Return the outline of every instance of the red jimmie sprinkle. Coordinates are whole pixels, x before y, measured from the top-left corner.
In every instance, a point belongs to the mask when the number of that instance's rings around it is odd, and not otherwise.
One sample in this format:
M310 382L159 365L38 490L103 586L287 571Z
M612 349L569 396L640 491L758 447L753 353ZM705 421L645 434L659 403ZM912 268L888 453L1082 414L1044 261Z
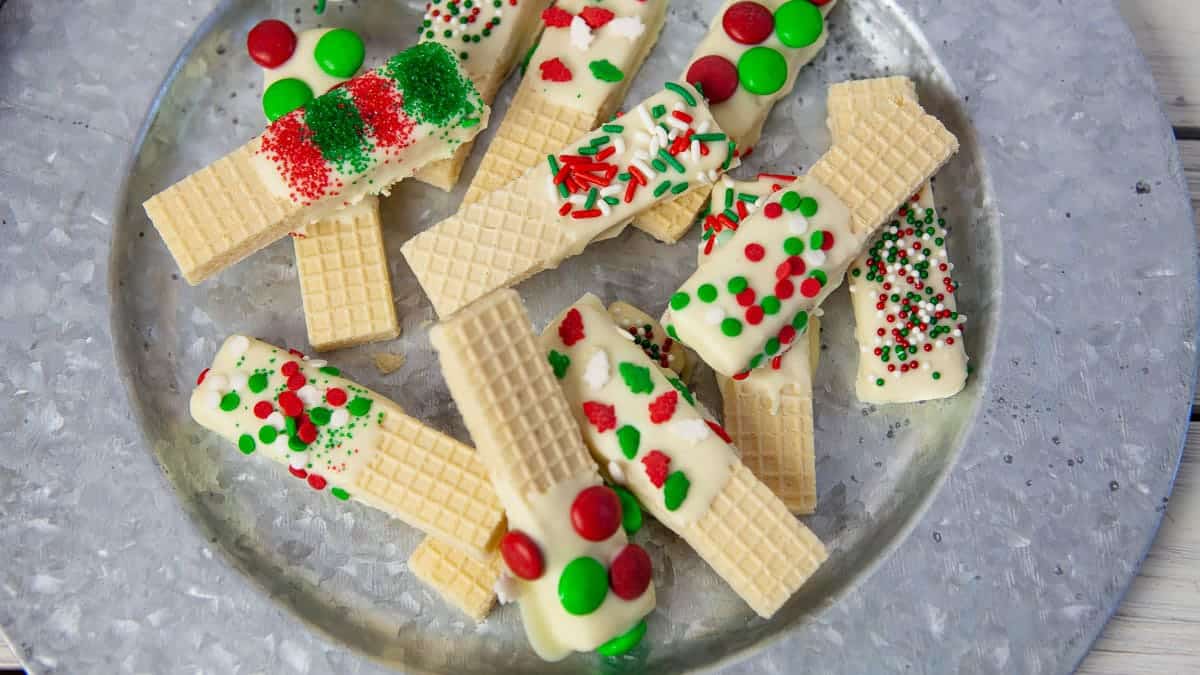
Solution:
M655 424L660 424L669 421L673 416L675 412L678 400L678 392L671 390L654 399L648 406L650 421Z
M209 368L205 368L199 375L196 381L196 385L198 386L202 384L210 370Z
M412 144L416 122L403 112L403 96L392 81L374 72L369 72L345 83L345 88L349 92L364 123L371 128L373 139L377 147L386 150L400 150Z
M568 347L585 338L584 327L582 316L578 309L572 308L565 316L558 329L559 336L563 343Z
M714 433L718 435L721 439L727 443L731 443L732 439L723 427L719 424L711 420L705 419L706 423Z
M312 135L303 122L304 109L299 109L273 122L262 135L260 152L271 161L290 189L292 200L308 203L323 197L331 186L332 178L331 168L312 139Z
M307 477L308 475L307 471L303 468L299 468L291 466L289 466L289 472L294 476L298 478L303 479Z

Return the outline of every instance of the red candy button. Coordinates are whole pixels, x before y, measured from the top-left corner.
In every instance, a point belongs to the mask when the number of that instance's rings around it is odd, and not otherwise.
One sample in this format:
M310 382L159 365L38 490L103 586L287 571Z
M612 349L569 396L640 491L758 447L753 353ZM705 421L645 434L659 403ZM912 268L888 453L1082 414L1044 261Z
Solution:
M590 541L604 541L614 534L621 526L622 514L619 498L611 488L597 485L585 489L578 494L571 507L570 514L574 529L582 537Z
M295 372L289 376L286 383L288 390L297 390L303 387L307 382L306 378L301 372Z
M289 417L294 417L303 413L303 403L296 394L290 391L284 391L279 396L278 402L285 415Z
M768 218L774 219L780 217L782 214L782 206L777 202L771 202L764 207L764 215Z
M803 281L800 288L801 294L808 298L814 297L821 291L821 283L815 279L810 277Z
M252 59L261 66L265 68L275 68L286 62L294 52L297 44L297 37L290 27L282 21L273 19L263 21L256 25L249 33L247 37L247 49Z
M723 28L730 38L741 44L752 45L760 43L770 36L774 28L774 20L770 10L755 2L744 1L735 3L725 13L722 19Z
M505 534L500 543L500 552L506 564L512 573L521 579L534 580L542 576L544 569L544 563L541 552L535 542L527 535L522 532L514 530Z
M753 262L758 262L762 260L765 255L765 249L761 244L755 243L750 243L744 249L744 253L747 259Z
M710 55L701 58L694 62L689 68L685 78L689 83L702 89L705 97L709 103L715 104L720 103L730 98L735 92L739 84L737 69L735 65L726 58L716 55Z
M260 401L254 405L253 411L256 417L260 419L266 419L274 410L272 404L266 401Z
M621 550L611 564L609 571L609 581L612 591L619 597L625 600L633 600L641 596L650 585L652 574L652 564L649 556L641 547L635 544L629 544Z
M752 325L757 325L761 323L765 314L761 306L756 305L751 307L745 312L746 321Z
M787 279L783 279L778 281L775 287L775 294L779 299L784 300L789 299L794 293L795 289L793 283Z
M328 389L325 395L326 400L331 406L339 407L346 403L348 397L346 392L342 389L337 387Z

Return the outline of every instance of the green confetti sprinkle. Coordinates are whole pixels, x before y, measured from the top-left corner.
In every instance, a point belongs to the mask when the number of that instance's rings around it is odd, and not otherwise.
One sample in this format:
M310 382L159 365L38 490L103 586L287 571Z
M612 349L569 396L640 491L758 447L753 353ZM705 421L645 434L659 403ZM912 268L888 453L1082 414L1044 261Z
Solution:
M560 353L555 350L551 350L547 357L556 378L560 380L564 378L571 363L570 359L567 355Z

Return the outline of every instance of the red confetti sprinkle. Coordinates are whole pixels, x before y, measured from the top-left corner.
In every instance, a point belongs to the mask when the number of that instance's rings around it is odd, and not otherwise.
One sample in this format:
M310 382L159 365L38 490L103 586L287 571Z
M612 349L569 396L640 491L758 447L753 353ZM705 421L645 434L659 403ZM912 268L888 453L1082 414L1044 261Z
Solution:
M745 315L746 321L752 325L757 325L761 323L764 317L764 310L759 306L756 305L748 308Z
M659 450L652 450L641 460L644 466L647 475L652 484L656 487L661 488L665 482L669 470L670 458Z
M289 60L295 50L297 43L297 36L287 23L273 19L261 21L247 35L247 50L252 59L262 67L270 69L276 68Z
M205 368L198 376L196 382L196 386L202 384L210 370L209 368Z
M603 8L592 6L587 6L581 11L579 15L587 24L593 30L598 29L613 19L615 15L612 11Z
M298 350L289 347L288 352L289 354L298 358L302 359L306 358L304 354Z
M584 489L575 498L569 511L574 530L584 539L595 542L604 541L614 534L621 526L622 514L620 500L612 489L602 485L596 485Z
M791 297L794 293L795 289L793 283L787 279L783 279L778 281L775 287L775 294L780 300L785 300Z
M286 385L288 389L294 391L299 389L307 383L307 379L303 373L297 372L287 378Z
M284 391L279 395L278 402L285 415L289 417L295 417L299 415L303 412L303 403L295 393L291 391Z
M702 89L705 97L712 104L720 103L728 99L736 92L739 82L737 69L735 65L724 57L717 55L709 55L696 60L689 68L685 77L687 82Z
M533 539L526 534L518 530L511 530L504 535L499 546L502 557L511 572L520 579L533 580L540 578L544 572L544 563L542 553Z
M315 474L308 474L307 481L309 486L316 490L323 490L327 485L327 480L322 476Z
M596 428L597 432L602 433L616 428L616 422L615 407L612 405L607 405L593 401L588 401L583 403L583 410L590 423Z
M725 13L722 18L722 24L725 31L731 39L740 44L751 45L759 44L768 38L774 30L774 20L770 11L762 5L755 2L744 1L735 3Z
M253 407L253 412L256 417L260 419L267 419L274 410L273 405L267 401L260 401Z
M559 82L566 82L572 80L573 76L569 68L559 59L556 57L540 63L539 67L542 79L546 81Z
M280 369L281 374L287 377L291 377L299 372L299 364L293 361L288 361L283 364Z
M310 444L315 441L318 433L315 425L310 421L306 421L298 426L297 431L297 436L303 443Z
M821 291L821 283L816 279L811 277L806 279L801 283L800 292L804 297L809 298L815 297Z
M577 308L572 308L565 316L558 329L558 334L564 345L569 347L581 340L585 338L584 326L581 314Z
M783 211L782 206L777 202L771 202L764 207L764 214L767 218L774 219L780 217Z
M778 337L782 344L790 344L794 339L796 335L796 330L790 325L785 325L780 331Z
M822 237L821 250L826 251L830 250L834 245L834 235L830 232L822 229ZM901 255L905 255L903 251L900 251Z
M652 563L648 554L639 546L635 544L627 544L615 557L609 569L609 584L615 595L627 601L631 601L641 596L650 585L652 574Z
M328 390L325 395L325 399L331 406L339 407L345 404L348 398L347 392L340 388L335 387Z
M678 398L678 394L676 390L672 390L662 394L653 400L648 406L651 422L655 424L660 424L670 420L673 416L677 406Z
M572 14L556 6L552 6L543 11L541 17L543 22L546 27L559 27L557 28L569 27L573 17Z
M747 288L736 294L735 298L739 306L748 307L754 303L756 298L756 292L751 288Z
M732 443L732 439L727 432L721 425L714 421L705 419L705 421L712 431L722 439L725 443ZM748 376L749 372L744 375Z
M294 476L298 478L303 479L307 477L308 475L307 471L303 468L299 468L291 466L289 466L289 472Z
M746 258L752 262L759 262L765 257L765 249L761 244L755 243L751 243L745 246L744 253Z

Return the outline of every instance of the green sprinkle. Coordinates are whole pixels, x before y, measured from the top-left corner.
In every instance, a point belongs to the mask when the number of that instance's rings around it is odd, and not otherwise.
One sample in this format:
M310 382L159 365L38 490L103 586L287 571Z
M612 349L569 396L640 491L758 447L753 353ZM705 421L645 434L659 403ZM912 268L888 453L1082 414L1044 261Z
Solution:
M932 378L935 380L940 380L941 376L941 373L935 370L932 374Z
M369 399L361 396L357 396L347 404L346 408L349 413L356 417L361 417L367 414L370 410L373 402Z
M591 146L586 146L577 149L577 154L585 156L589 156L598 154L599 150L597 147Z
M656 119L662 116L666 113L666 107L660 104L654 106L651 110L651 114L654 119Z
M779 312L781 308L781 302L775 295L768 295L763 298L760 304L765 315L773 315Z
M690 482L686 476L682 471L675 471L669 475L663 488L664 494L664 502L668 511L675 511L680 507L686 498L690 487Z
M462 75L455 57L443 46L435 42L425 42L406 49L390 59L381 69L385 75L397 82L402 94L404 111L419 123L426 123L438 126L447 126L456 118L463 117L478 110L479 94L472 84Z
M788 211L794 211L799 208L801 200L800 196L795 191L786 191L781 197L779 201L781 207Z
M238 440L238 446L240 451L247 455L252 454L256 448L256 443L253 437L248 434L242 434Z
M726 190L724 196L724 206L726 210L732 207L735 195L733 190Z
M620 486L615 485L611 487L618 496L622 510L622 526L627 535L631 536L640 530L643 524L643 517L641 505L630 491Z
M781 346L778 338L772 337L766 343L764 347L764 351L768 356L772 356L776 354Z
M329 423L331 419L331 409L321 406L312 408L308 411L309 419L316 425L323 426Z
M795 256L804 252L804 245L801 239L797 237L788 237L784 242L784 251L789 255Z
M813 217L818 211L818 203L813 197L804 197L799 204L799 209L802 215L806 217Z
M722 213L727 217L731 219L734 223L740 222L740 217L736 212L731 209L725 209Z
M647 622L643 619L625 633L614 638L599 646L596 651L603 656L610 657L623 655L637 647L644 637L647 630ZM631 535L635 532L627 532Z
M690 106L694 106L698 103L696 100L687 89L674 82L666 82L664 86L667 90L671 91L679 95Z
M697 290L697 295L702 302L709 303L713 302L716 298L718 293L716 287L708 282L700 286Z
M794 329L801 332L805 330L808 322L808 315L806 311L801 310L794 317L791 324Z
M331 366L325 366L318 369L321 373L332 376L340 376L341 372L338 368Z
M636 457L640 447L640 431L635 427L628 425L624 425L616 431L618 442L623 454L629 459Z
M680 291L674 294L670 300L670 305L673 310L681 310L687 307L690 302L690 296L685 292Z
M653 158L651 163L655 170L660 173L665 172L667 167L659 158Z
M823 287L828 283L828 279L827 275L823 270L819 269L815 269L810 272L808 276L817 280L821 285Z
M740 276L735 276L730 279L727 284L727 288L728 292L735 295L745 290L748 285L746 277Z
M599 191L596 187L592 187L589 191L585 200L584 209L592 209L599 195Z
M595 147L599 147L604 145L610 142L611 140L610 136L602 135L595 138L590 141L590 145Z
M294 417L285 417L285 433L289 436L295 436L297 432L298 424Z
M628 182L632 179L632 175L627 172L620 172L618 175L618 179L623 182Z
M268 382L268 378L266 374L260 372L252 374L248 380L247 386L252 393L259 393L266 389Z
M618 371L627 388L634 394L648 394L653 392L654 386L649 368L631 363L627 362L621 362L618 367Z
M671 184L670 181L664 181L658 185L653 192L654 197L660 197L669 189Z
M668 324L666 327L666 331L668 335L678 342L679 339L676 330L673 324Z
M750 361L748 365L748 369L751 370L758 368L761 364L763 359L763 354L756 354Z
M672 193L677 195L682 193L686 191L689 187L689 182L684 181L674 185L671 190Z
M599 80L605 82L621 82L624 78L624 73L616 66L606 59L599 59L589 63L589 68L594 77Z
M468 117L464 118L460 124L464 128L469 128L473 127L477 125L481 122L480 118L474 117Z
M691 139L703 142L709 142L722 141L727 139L727 135L723 133L705 133L703 134L693 134Z
M736 145L731 139L727 143L727 155L721 166L721 171L727 171L734 157Z
M334 487L336 488L332 488L330 492L332 496L340 500L344 501L348 500L350 496L347 491L339 487Z
M288 441L288 445L289 449L295 452L302 452L308 449L308 445L295 436L291 436Z
M260 441L265 444L269 444L274 443L278 435L277 429L273 426L268 424L260 427L258 434Z
M624 129L623 125L615 124L606 124L601 127L602 131L609 133L622 133Z
M603 198L603 201L607 204L611 206L615 206L619 204L620 200L613 196L608 196Z
M721 329L723 334L729 337L736 337L741 334L743 328L741 323L737 318L727 317L721 321Z
M233 412L240 404L240 397L235 391L229 391L220 399L220 409L227 412Z
M885 382L886 381L882 378L877 378L875 382L876 385L880 387L884 386Z
M686 170L682 163L681 163L664 148L660 148L658 154L664 161L671 165L674 169L680 173L685 173Z

